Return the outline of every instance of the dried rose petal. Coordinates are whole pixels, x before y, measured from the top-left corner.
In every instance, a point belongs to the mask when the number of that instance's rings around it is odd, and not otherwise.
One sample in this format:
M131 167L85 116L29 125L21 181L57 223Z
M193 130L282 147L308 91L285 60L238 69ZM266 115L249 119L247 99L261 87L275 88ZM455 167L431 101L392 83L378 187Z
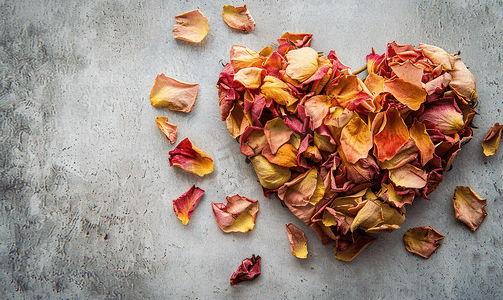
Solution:
M359 159L366 158L370 149L372 149L373 145L372 135L369 126L358 116L352 118L343 129L341 133L340 144L348 162L355 164Z
M334 245L335 257L339 259L340 260L348 262L352 260L366 247L375 240L375 238L370 236L360 234L355 237L355 239L353 243L350 244L348 248L343 250L337 249L336 245Z
M265 69L254 67L247 67L249 68L244 68L239 70L234 76L234 81L236 81L240 83L246 88L250 89L254 89L259 88L262 82L262 76L267 74L265 73L267 73Z
M246 47L237 45L233 45L230 51L230 59L235 73L244 68L253 67L261 67L263 59L259 53Z
M168 118L162 117L158 117L155 121L158 126L165 135L172 145L173 144L174 144L176 140L177 136L177 126L168 122Z
M307 246L307 240L305 237L304 232L299 229L296 227L291 223L289 223L286 227L287 233L290 243L291 250L293 255L299 258L307 258L308 253Z
M457 95L468 101L473 99L477 99L476 86L475 80L472 74L464 64L459 57L457 58L454 65L454 70L448 72L452 77L452 79L449 84L449 85L454 91Z
M150 100L153 107L167 107L171 110L180 111L188 113L191 109L195 102L198 90L198 84L188 84L169 77L163 74L158 74L156 78L150 94Z
M224 5L222 15L224 21L229 27L249 33L255 30L255 23L253 19L246 6L239 7L235 7L231 5Z
M179 39L195 43L200 43L204 38L209 31L208 22L206 18L201 12L200 10L193 10L180 15L175 16L175 19L178 24L173 26L174 31L173 36L175 39Z
M406 125L399 112L396 108L392 107L385 112L380 112L375 118L372 124L372 130L374 133L374 143L376 147L378 161L389 160L395 156L403 145L409 140L409 133Z
M186 171L197 175L201 177L212 172L213 170L213 160L208 155L198 148L193 145L187 137L176 146L174 150L169 152L170 155L169 160L171 166L176 166L181 168Z
M390 93L400 102L406 105L410 108L415 111L419 109L422 103L426 101L427 92L423 88L399 78L391 80L386 80L384 83L384 91Z
M493 127L492 126L482 142L483 151L484 155L489 156L494 155L498 149L503 129L503 125L496 123Z
M421 49L425 56L429 58L433 63L441 65L444 70L453 70L455 65L455 56L446 52L442 49L438 47L425 44L419 43L419 49Z
M427 180L427 175L425 171L414 166L410 164L406 164L396 169L389 170L389 178L395 185L403 187L412 188L422 188L426 186Z
M484 208L487 204L487 199L483 199L478 196L470 187L464 186L457 186L454 194L453 203L455 211L455 217L459 220L466 224L472 231L476 230L487 215L487 213Z
M425 166L424 165L433 158L433 155L435 151L435 148L426 130L426 126L422 123L415 119L410 129L410 136L414 141L416 145L420 152L421 158L421 165Z
M352 233L359 227L366 229L371 228L377 225L383 221L383 217L380 203L370 200L366 200L366 201L356 215L352 223L350 229Z
M177 199L173 201L173 207L175 212L177 216L182 222L185 226L189 221L193 211L201 199L205 191L193 185L191 188Z
M418 67L410 62L410 60L408 60L403 63L398 63L390 64L389 66L398 77L406 82L413 84L419 87L422 87L422 79L424 72L422 68Z
M247 281L252 280L259 276L261 274L260 267L261 257L259 256L255 257L253 253L252 256L253 257L244 259L241 264L238 268L236 272L234 272L230 279L231 286L236 285L243 281Z
M440 245L438 241L439 241L445 237L439 233L431 227L427 226L423 226L421 227L411 228L406 231L403 237L406 249L410 252L417 254L425 258L429 258L435 251Z
M318 67L318 53L313 49L309 47L302 48L289 51L286 55L286 58L288 62L288 66L286 68L286 74L291 78L300 82L302 82L306 80L317 71Z
M284 105L289 106L293 104L299 100L292 95L292 91L288 85L280 79L269 75L264 78L263 83L261 87L261 92L267 100L273 100L280 105Z
M222 231L227 232L246 232L250 231L254 228L256 216L259 209L259 204L257 200L253 200L236 194L235 196L226 196L227 204L211 202L216 222Z

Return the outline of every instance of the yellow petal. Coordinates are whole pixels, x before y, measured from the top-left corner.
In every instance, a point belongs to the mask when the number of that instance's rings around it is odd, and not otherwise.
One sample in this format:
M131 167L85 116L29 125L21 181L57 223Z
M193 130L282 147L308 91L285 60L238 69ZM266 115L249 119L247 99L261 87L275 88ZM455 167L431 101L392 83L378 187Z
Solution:
M150 100L153 107L167 107L171 110L180 111L188 113L191 109L195 102L198 90L198 84L190 84L179 81L160 73L156 78L150 94Z
M413 188L422 188L426 186L427 180L427 175L425 171L414 166L410 164L406 164L396 169L389 170L389 178L395 185L404 187Z
M369 74L365 79L364 83L369 90L370 91L375 95L377 95L385 90L383 88L385 78L374 73L369 73Z
M234 81L240 82L246 88L252 89L256 89L259 88L262 82L262 76L267 74L265 73L267 73L265 69L254 67L247 67L249 68L244 68L238 71L234 76Z
M194 10L183 14L175 16L175 19L178 24L173 26L174 31L173 36L175 39L179 39L195 43L200 43L208 33L209 29L208 25L208 21L205 17L200 10Z
M291 223L287 225L286 226L287 233L289 240L292 254L297 257L300 258L307 258L308 253L307 246L307 240L305 237L304 232L299 229L296 227Z
M257 213L259 209L259 204L257 200L254 200L238 195L226 196L227 204L211 202L216 222L223 232L246 232L251 231L254 227Z
M292 91L286 83L279 79L275 77L269 75L264 77L263 83L261 87L261 94L268 100L272 100L279 104L289 106L293 104L299 100L292 95Z
M213 170L213 159L204 152L198 148L193 145L187 137L176 146L174 150L169 152L170 155L169 160L171 166L176 166L181 168L186 171L197 175L201 177L212 172Z
M347 160L352 164L356 163L359 159L367 157L369 150L373 147L373 143L370 128L357 114L355 117L351 119L348 123L343 129L341 133L340 143Z
M487 215L487 213L484 208L487 204L487 199L483 199L473 191L470 187L464 186L457 186L454 194L453 203L455 211L455 217L459 220L466 224L472 231L476 230Z
M374 227L375 226L383 221L381 206L380 204L376 202L371 200L367 200L363 207L359 210L352 223L350 228L352 233L359 227L363 228L362 229Z
M426 130L426 126L422 123L415 119L410 129L410 136L414 141L420 152L421 158L421 165L425 166L424 165L433 158L433 156L435 149L433 143L430 138Z
M283 167L270 163L264 156L260 155L255 156L250 158L252 164L261 184L264 188L271 189L275 189L280 187L286 182L290 179L291 173L290 168Z
M403 79L398 78L391 80L386 80L384 83L384 91L391 93L400 103L407 105L411 109L415 111L419 109L422 103L426 101L427 92L423 88L416 85L403 80Z
M439 241L445 237L439 233L431 227L427 226L423 226L421 227L411 228L407 230L403 237L406 249L410 252L417 254L425 258L429 258L433 253L440 245L438 241Z
M493 127L492 126L482 142L483 151L484 155L489 156L490 156L495 154L499 146L503 129L503 125L496 123Z

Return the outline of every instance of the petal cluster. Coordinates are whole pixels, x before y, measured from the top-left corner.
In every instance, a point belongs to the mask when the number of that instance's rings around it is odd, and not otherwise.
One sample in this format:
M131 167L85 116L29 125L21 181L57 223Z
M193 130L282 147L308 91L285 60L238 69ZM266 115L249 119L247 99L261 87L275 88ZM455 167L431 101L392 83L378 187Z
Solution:
M293 214L317 233L323 244L333 243L336 257L349 262L374 240L368 233L388 232L399 228L405 219L405 206L412 204L417 195L426 198L439 184L461 146L472 138L473 132L470 125L476 113L471 106L476 102L475 80L458 56L449 54L439 47L422 44L418 47L389 43L384 54L376 54L374 50L367 57L368 76L362 80L340 61L335 51L330 51L326 57L309 46L313 35L302 33L286 33L278 39L277 50L267 46L259 52L236 44L230 50L230 60L221 73L217 84L221 116L226 123L231 136L238 139L241 152L249 158L266 196L275 194ZM293 250L298 253L295 236L291 231Z

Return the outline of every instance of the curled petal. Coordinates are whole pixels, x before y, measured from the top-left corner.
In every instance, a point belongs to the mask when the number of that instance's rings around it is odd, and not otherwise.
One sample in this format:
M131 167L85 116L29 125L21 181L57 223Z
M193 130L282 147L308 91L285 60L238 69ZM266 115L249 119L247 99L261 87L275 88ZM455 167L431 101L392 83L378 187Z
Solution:
M213 170L213 160L208 155L198 148L193 145L187 137L176 146L174 150L169 152L170 155L169 160L171 166L176 166L186 171L197 175L201 177L212 172Z
M245 88L254 89L255 89L259 88L262 82L262 75L266 75L267 71L261 68L253 67L247 67L249 68L244 68L238 71L234 76L234 81L240 82Z
M427 107L419 117L418 120L422 122L425 120L432 122L443 134L452 135L460 132L464 129L465 125L463 118L463 114L453 99L451 101L447 100L439 101L433 102L435 103Z
M336 245L334 245L335 257L339 259L340 260L345 261L347 262L352 260L357 256L359 255L362 250L375 240L375 238L370 236L360 234L355 238L354 242L349 245L350 246L343 250L338 249Z
M150 94L150 100L153 107L167 107L171 110L180 111L188 113L191 109L195 102L198 90L198 84L188 84L169 77L163 74L159 74L156 78Z
M379 161L389 160L395 156L403 145L409 140L409 133L407 127L398 110L391 106L386 112L379 113L374 120L372 126L372 130L375 134L374 137L374 142L377 152L377 157Z
M236 285L243 281L247 281L252 280L259 276L261 274L260 267L261 257L259 256L255 257L254 253L251 258L247 258L243 260L241 264L238 268L236 272L234 272L230 279L231 286Z
M427 180L427 173L422 169L416 167L410 164L406 164L396 169L389 170L389 178L395 185L410 188L422 188L426 186Z
M407 106L412 110L417 111L426 100L427 93L423 88L399 78L391 80L386 80L384 83L384 91L392 94L398 101Z
M421 165L425 166L424 165L433 158L433 153L434 155L435 149L433 143L430 138L426 130L426 126L422 123L415 119L410 129L410 136L414 141L416 145L419 150L421 157Z
M312 38L312 34L302 33L291 33L287 32L280 37L282 38L286 38L291 42L298 48L307 47L309 46Z
M340 142L343 151L347 160L352 164L356 163L359 159L366 158L368 155L369 150L373 147L372 135L369 126L357 115L348 122L348 123L343 129L341 133Z
M292 254L297 257L300 258L307 258L308 251L307 248L307 240L305 237L304 232L299 229L296 227L291 223L287 225L286 226L287 233L289 240Z
M472 231L476 230L487 215L485 208L487 200L479 197L470 187L464 186L457 186L454 194L453 203L455 211L455 217L459 220L466 224Z
M383 221L383 217L380 203L370 200L367 200L363 206L358 212L355 217L352 223L350 229L352 233L359 227L363 228L361 229L371 228L377 225Z
M403 191L394 188L392 184L381 183L382 187L378 194L379 197L385 201L398 208L403 208L407 204L411 205L415 197L414 191L410 189Z
M168 122L168 118L162 117L158 117L155 121L158 126L165 135L172 145L173 144L174 144L176 140L177 136L177 126Z
M291 78L300 82L302 82L306 80L317 71L318 67L318 53L313 49L309 47L302 48L289 51L286 55L286 58L288 62L288 66L286 68L286 74Z
M354 109L361 101L366 100L372 98L370 92L362 81L355 75L344 75L339 78L337 84L327 89L327 94L332 98L334 98L337 103L344 108Z
M435 64L441 65L444 70L453 70L455 63L455 55L449 54L444 50L438 47L430 45L419 43L419 49L422 50L423 54Z
M175 19L178 24L173 26L174 31L173 36L175 39L179 39L195 43L200 43L208 33L209 29L208 25L208 21L205 17L200 10L194 10L183 14L175 16Z
M189 221L193 211L201 199L205 191L193 185L191 188L177 199L173 201L173 207L175 212L177 216L182 222L185 226Z
M260 155L255 156L250 158L253 167L262 186L267 189L276 189L282 186L286 182L290 179L291 174L291 170L289 168L270 163L264 156Z
M503 125L496 123L493 127L492 126L482 142L483 151L484 155L489 156L494 155L498 149L503 129Z
M222 231L227 232L246 232L251 231L254 227L257 213L259 209L259 205L257 200L253 200L239 195L226 196L227 204L225 205L222 203L211 202L216 222Z
M421 227L411 228L406 231L403 237L406 249L410 252L420 255L421 257L428 258L432 255L435 250L440 246L439 241L446 237L439 233L431 227L427 226L423 226Z
M472 74L464 64L459 57L455 60L454 71L449 71L449 74L453 77L449 84L456 94L466 100L477 99L476 86L475 80Z
M222 15L224 21L229 27L249 33L255 30L255 23L245 4L243 7L235 7L231 5L224 5Z

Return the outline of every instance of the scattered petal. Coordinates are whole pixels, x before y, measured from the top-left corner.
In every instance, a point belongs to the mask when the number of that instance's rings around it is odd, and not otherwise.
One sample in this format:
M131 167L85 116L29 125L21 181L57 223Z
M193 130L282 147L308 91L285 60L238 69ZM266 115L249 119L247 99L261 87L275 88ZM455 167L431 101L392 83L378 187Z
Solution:
M173 144L174 144L176 140L177 136L177 126L168 122L168 118L162 117L158 117L155 121L158 126L165 135L172 145Z
M239 195L226 196L227 204L211 202L215 219L221 230L227 233L230 232L250 232L254 227L257 213L259 209L259 204L257 200L253 200Z
M197 175L201 177L212 172L213 170L213 161L208 155L198 148L193 145L188 138L184 138L175 148L175 149L169 152L170 155L169 160L171 166L176 166L186 171Z
M246 32L244 33L249 33L255 30L255 23L245 4L243 7L235 7L231 5L224 5L222 15L223 19L228 26L234 29L240 30Z
M156 78L150 94L150 100L153 107L167 107L171 110L180 111L188 113L191 109L195 102L198 90L198 84L188 84L169 77L163 74L159 74Z
M454 194L453 203L455 211L455 217L459 220L467 225L472 231L476 230L487 215L485 208L487 204L487 199L483 199L473 191L470 187L464 186L457 186Z
M503 125L496 123L493 127L492 126L482 142L483 151L484 155L489 156L494 155L496 152L499 146L503 129Z
M293 255L299 258L307 258L308 251L307 248L307 240L305 237L304 232L299 229L296 227L291 223L287 225L286 224L286 228L288 236L290 243L291 250Z
M173 36L175 39L179 39L195 43L200 43L208 33L209 29L208 25L208 21L204 15L202 14L200 10L194 10L183 14L175 16L175 19L178 24L173 26L174 31Z
M193 185L191 188L177 199L173 201L173 207L175 212L177 216L182 222L185 226L189 221L193 211L201 199L205 191Z
M403 237L406 249L410 252L420 255L421 257L428 258L431 256L440 245L439 241L446 237L439 233L431 227L427 226L423 226L421 227L411 228L406 231Z
M261 258L260 256L255 257L254 253L251 258L247 258L243 260L241 265L238 268L236 272L234 272L230 279L231 286L236 285L243 281L247 281L252 280L259 276L261 274L260 270L260 266Z

